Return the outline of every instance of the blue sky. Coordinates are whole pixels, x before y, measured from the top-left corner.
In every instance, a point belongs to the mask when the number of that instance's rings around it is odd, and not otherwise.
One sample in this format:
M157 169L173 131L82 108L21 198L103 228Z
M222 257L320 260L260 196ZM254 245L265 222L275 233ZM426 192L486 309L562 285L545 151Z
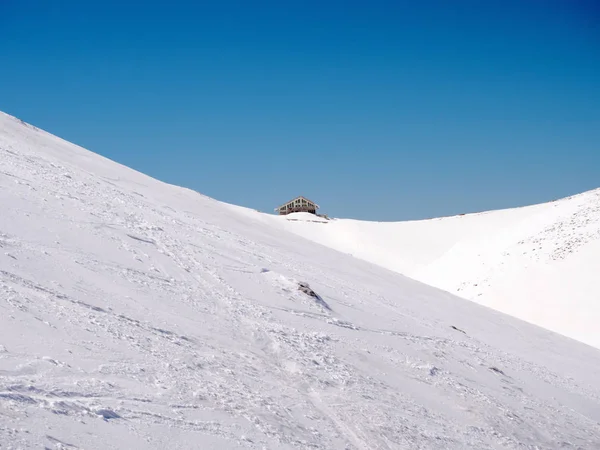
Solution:
M183 2L0 0L0 109L98 153L167 182L187 186L217 199L266 211L299 194L314 199L329 215L374 220L414 219L522 205L550 200L600 186L600 6L595 0L381 1L255 1Z

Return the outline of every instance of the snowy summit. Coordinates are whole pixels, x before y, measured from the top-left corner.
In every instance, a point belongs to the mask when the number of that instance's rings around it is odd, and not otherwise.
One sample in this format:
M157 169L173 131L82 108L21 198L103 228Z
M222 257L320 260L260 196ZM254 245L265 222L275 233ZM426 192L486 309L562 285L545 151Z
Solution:
M346 247L363 223L335 221L306 222L306 212L273 217L213 200L190 190L162 183L0 113L0 448L171 449L600 449L600 350L446 292L473 297L482 292L491 304L504 297L499 279L513 280L516 292L525 278L510 270L460 274L500 248L510 248L509 255L485 260L504 267L531 256L558 261L565 252L593 252L593 248L568 231L568 222L560 229L548 229L544 216L523 215L530 231L545 230L543 243L510 232L482 248L484 223L491 214L431 221L454 223L454 240L433 243L423 252L422 242L395 240L384 245L405 247L402 260L391 260L371 235L354 248ZM553 244L561 232L575 237L569 249ZM439 285L444 291L404 276L397 271ZM570 202L575 210L595 193ZM469 267L454 267L459 255L471 263ZM446 279L442 276L450 265L457 270ZM465 285L451 284L462 276Z

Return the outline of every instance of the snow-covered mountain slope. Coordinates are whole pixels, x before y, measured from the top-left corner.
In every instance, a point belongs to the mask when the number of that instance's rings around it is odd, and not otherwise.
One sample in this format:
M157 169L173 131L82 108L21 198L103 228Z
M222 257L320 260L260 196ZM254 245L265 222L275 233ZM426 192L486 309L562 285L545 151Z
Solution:
M310 241L265 222L259 213L218 202L186 189L164 184L22 123L0 113L0 448L105 449L162 448L335 449L441 449L558 448L597 449L600 445L600 351ZM311 285L298 290L299 281Z
M328 221L326 225L309 221L300 214L277 218L281 227L309 239L477 302L484 305L600 348L600 219L600 189L548 203L519 208L427 220L386 223L342 219ZM264 218L272 222L275 218Z

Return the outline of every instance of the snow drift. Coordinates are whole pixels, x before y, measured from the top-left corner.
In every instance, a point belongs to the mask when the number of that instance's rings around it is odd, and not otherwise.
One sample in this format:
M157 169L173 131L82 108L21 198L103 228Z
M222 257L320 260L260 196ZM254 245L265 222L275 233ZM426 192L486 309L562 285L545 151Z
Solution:
M0 448L100 448L395 449L599 448L600 442L600 351L292 234L255 212L215 201L192 191L159 182L0 113Z

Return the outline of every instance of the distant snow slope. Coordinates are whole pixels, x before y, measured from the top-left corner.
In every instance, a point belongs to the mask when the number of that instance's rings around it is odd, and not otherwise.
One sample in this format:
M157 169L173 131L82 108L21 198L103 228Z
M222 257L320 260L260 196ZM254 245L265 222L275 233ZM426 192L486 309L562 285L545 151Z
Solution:
M306 238L424 282L511 315L600 348L600 188L589 192L552 202L533 206L428 220L386 223L342 219L329 221L326 225L305 221L301 216L290 222L283 217L272 217L267 220L278 219L280 226Z
M0 114L0 448L109 449L498 449L502 448L571 449L600 449L600 351L306 240L266 222L262 214L216 201L188 190L162 183Z

